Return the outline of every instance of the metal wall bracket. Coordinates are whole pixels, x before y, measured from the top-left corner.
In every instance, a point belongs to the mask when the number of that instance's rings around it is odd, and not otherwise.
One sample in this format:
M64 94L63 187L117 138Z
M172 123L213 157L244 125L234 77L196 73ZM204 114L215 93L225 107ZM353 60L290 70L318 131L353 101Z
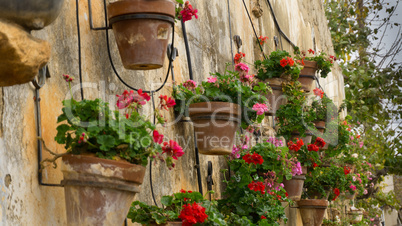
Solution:
M91 0L88 0L88 5L89 17L90 29L93 30L104 30L111 29L111 27L107 24L106 23L104 27L94 27L93 24L92 11ZM106 4L105 0L104 3L105 4ZM105 21L107 21L106 18ZM105 14L106 16L106 11ZM106 9L106 6L105 7Z
M237 48L237 51L239 54L240 50L240 49L242 45L242 41L239 35L234 35L233 39L235 43Z

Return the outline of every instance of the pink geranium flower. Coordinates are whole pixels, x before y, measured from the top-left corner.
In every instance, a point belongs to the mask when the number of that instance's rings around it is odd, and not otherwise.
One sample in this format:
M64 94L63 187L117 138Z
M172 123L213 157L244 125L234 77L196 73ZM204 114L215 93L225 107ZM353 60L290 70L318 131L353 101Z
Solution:
M213 76L209 77L207 82L210 83L214 83L218 80L217 79L216 77L211 77Z
M246 64L242 63L238 63L240 64L236 64L235 67L235 71L241 72L245 72L248 73L249 69L249 68Z
M257 103L251 108L255 111L257 111L257 115L263 115L264 113L269 111L268 107L264 104Z
M174 159L176 160L183 155L184 155L184 153L181 146L176 142L173 140L168 141L170 142L164 142L163 144L164 146L162 148L163 152L161 153L166 153Z
M184 22L191 20L193 15L196 19L198 19L198 15L197 14L198 10L193 8L191 4L189 4L189 1L186 1L184 6L183 10L180 11L180 14L183 21Z
M183 86L189 89L193 89L196 88L197 85L195 81L191 80L187 80L184 84L183 82Z

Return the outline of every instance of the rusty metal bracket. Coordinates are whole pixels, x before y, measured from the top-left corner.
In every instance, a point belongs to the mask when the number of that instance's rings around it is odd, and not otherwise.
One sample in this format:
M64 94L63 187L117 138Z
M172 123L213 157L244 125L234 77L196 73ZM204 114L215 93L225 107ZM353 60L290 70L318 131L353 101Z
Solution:
M212 162L210 161L208 161L208 168L207 173L208 171L207 178L207 190L210 191L212 190L212 186L214 185L213 178L213 169ZM212 197L211 198L211 193L209 193L210 201Z
M233 39L236 45L237 51L239 54L240 50L240 49L242 45L242 41L239 35L234 35Z

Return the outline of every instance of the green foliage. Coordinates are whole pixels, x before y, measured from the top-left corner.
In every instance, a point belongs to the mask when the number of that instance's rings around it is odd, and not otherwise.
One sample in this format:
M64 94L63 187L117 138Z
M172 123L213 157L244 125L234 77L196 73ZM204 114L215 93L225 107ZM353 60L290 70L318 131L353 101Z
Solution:
M55 140L60 144L64 144L66 149L74 154L93 153L99 158L113 159L117 157L124 159L132 163L146 165L148 156L156 150L161 150L159 145L154 144L150 133L156 126L135 110L128 119L115 111L110 110L108 103L102 101L101 99L77 101L73 99L63 100L63 106L62 113L58 118L57 123L63 123L58 125ZM85 143L81 137L85 138Z
M224 74L216 73L211 73L211 75L215 76L217 80L212 83L205 81L200 85L195 88L187 88L183 83L173 88L173 96L178 104L176 105L175 110L182 113L187 109L190 104L211 101L234 103L240 105L242 112L242 123L241 121L242 128L247 128L248 125L255 123L261 123L264 118L264 115L257 115L255 111L251 108L258 103L267 103L267 99L262 95L268 92L270 89L264 82L259 82L253 85L250 83L240 81L240 76L238 72L227 70L228 64L227 65Z
M267 59L262 60L258 60L253 64L258 71L256 77L263 81L270 78L278 78L283 75L289 75L293 80L297 80L299 76L302 67L299 63L295 62L292 66L288 63L285 67L281 66L281 60L291 58L291 55L287 51L281 50L273 51Z
M331 200L333 192L333 189L338 188L341 192L345 190L343 186L346 182L346 178L342 168L334 165L327 167L320 166L313 168L309 168L304 185L305 188L307 188L307 193L308 197L312 198L317 195L318 197L322 196L331 195L328 200Z
M280 225L279 220L282 219L286 220L284 209L280 201L288 201L282 187L278 190L274 189L274 179L272 182L272 188L267 187L260 191L251 190L248 186L252 183L258 182L267 184L267 180L275 178L268 178L262 170L264 168L271 168L267 165L262 165L250 163L246 163L243 158L230 160L228 163L234 175L233 174L227 182L225 179L227 186L224 194L227 198L218 201L221 212L227 216L231 216L229 222L234 225ZM277 161L277 153L272 146L267 145L264 151L264 146L259 145L257 148L249 150L258 151L268 158L263 161L268 163L271 158L269 154L265 154L261 152L273 152L276 157L274 161ZM247 151L242 154L242 157L249 152ZM262 215L267 219L260 219ZM233 217L233 215L237 215L239 217ZM241 222L244 224L237 224Z
M276 113L277 124L278 128L277 135L280 136L284 136L288 141L290 138L293 131L298 131L303 138L308 128L314 128L314 124L312 122L315 118L315 112L306 103L306 97L305 93L301 89L301 84L297 81L293 82L286 83L283 87L283 91L287 98L287 103L280 106Z
M314 121L328 121L331 119L336 117L337 113L337 108L334 104L332 100L325 95L320 99L317 99L313 101L311 106L313 111L315 111L315 113L316 117L315 117Z

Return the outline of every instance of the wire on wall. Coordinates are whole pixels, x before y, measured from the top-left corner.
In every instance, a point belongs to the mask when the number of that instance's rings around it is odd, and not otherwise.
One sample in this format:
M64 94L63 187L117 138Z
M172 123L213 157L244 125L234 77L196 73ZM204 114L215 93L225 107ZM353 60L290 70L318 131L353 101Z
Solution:
M82 64L81 47L81 43L79 18L79 0L76 0L76 19L77 27L78 45L78 49L79 59L78 57L79 63L79 75L80 83L81 99L84 100L83 82L82 75Z
M271 13L273 17L274 22L281 36L283 36L290 44L291 45L294 47L296 47L296 46L287 36L282 30L280 27L276 17L272 6L270 2L270 0L267 0L267 3L271 11Z

